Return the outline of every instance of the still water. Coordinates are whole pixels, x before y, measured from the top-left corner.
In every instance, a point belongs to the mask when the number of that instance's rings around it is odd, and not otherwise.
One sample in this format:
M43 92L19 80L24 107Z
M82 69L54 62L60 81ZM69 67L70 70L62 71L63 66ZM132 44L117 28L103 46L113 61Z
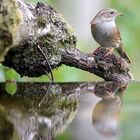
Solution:
M140 140L140 82L132 82L128 84L115 83L111 82L92 82L70 83L15 83L13 82L7 84L1 82L0 86L0 140Z

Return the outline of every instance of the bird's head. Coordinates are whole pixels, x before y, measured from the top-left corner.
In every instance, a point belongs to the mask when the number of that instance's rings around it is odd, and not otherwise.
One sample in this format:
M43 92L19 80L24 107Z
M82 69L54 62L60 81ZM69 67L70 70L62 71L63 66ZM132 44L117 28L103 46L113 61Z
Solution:
M123 14L114 9L103 9L105 10L101 10L96 16L97 17L103 21L115 21L116 17L120 16L124 15Z

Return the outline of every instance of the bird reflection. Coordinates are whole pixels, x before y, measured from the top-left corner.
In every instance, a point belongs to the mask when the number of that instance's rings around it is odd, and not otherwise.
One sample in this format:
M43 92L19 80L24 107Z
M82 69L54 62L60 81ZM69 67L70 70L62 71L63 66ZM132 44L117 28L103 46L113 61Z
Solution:
M92 122L94 127L101 135L105 137L110 138L119 134L119 130L118 125L119 118L122 105L122 98L123 92L126 88L127 85L119 85L116 83L109 82L105 82L101 83L98 83L95 85L94 94L102 98L96 105L94 109L93 108L92 118Z

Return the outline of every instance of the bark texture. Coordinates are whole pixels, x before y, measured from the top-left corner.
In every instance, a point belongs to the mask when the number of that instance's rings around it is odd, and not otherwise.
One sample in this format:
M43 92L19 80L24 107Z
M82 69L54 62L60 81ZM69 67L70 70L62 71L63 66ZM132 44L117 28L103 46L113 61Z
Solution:
M117 56L113 53L112 55L106 56L107 50L103 48L98 48L95 52L90 54L86 54L82 52L75 48L76 46L76 36L70 25L66 22L62 15L55 11L52 7L42 3L38 3L37 5L33 5L25 2L21 0L17 0L16 2L18 6L18 10L22 13L22 22L18 28L16 35L16 42L15 48L11 49L6 56L3 65L14 68L21 76L26 76L35 77L40 76L49 72L50 72L50 68L46 59L40 52L38 49L39 46L47 57L52 69L56 68L63 64L81 69L97 75L107 80L124 81L130 81L131 77L129 74L128 64L125 60Z

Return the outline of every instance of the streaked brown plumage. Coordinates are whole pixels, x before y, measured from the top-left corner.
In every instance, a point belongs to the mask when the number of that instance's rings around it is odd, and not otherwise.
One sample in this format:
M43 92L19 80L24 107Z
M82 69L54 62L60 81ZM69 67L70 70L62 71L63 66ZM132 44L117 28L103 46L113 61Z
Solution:
M97 14L91 22L91 30L93 37L97 43L104 47L108 48L110 50L108 54L110 54L113 50L113 48L117 48L116 49L120 56L126 60L127 60L128 63L130 63L130 60L125 52L123 47L122 46L122 42L120 33L116 25L115 21L116 17L122 15L122 13L120 13L117 11L113 9L104 9L97 13Z

